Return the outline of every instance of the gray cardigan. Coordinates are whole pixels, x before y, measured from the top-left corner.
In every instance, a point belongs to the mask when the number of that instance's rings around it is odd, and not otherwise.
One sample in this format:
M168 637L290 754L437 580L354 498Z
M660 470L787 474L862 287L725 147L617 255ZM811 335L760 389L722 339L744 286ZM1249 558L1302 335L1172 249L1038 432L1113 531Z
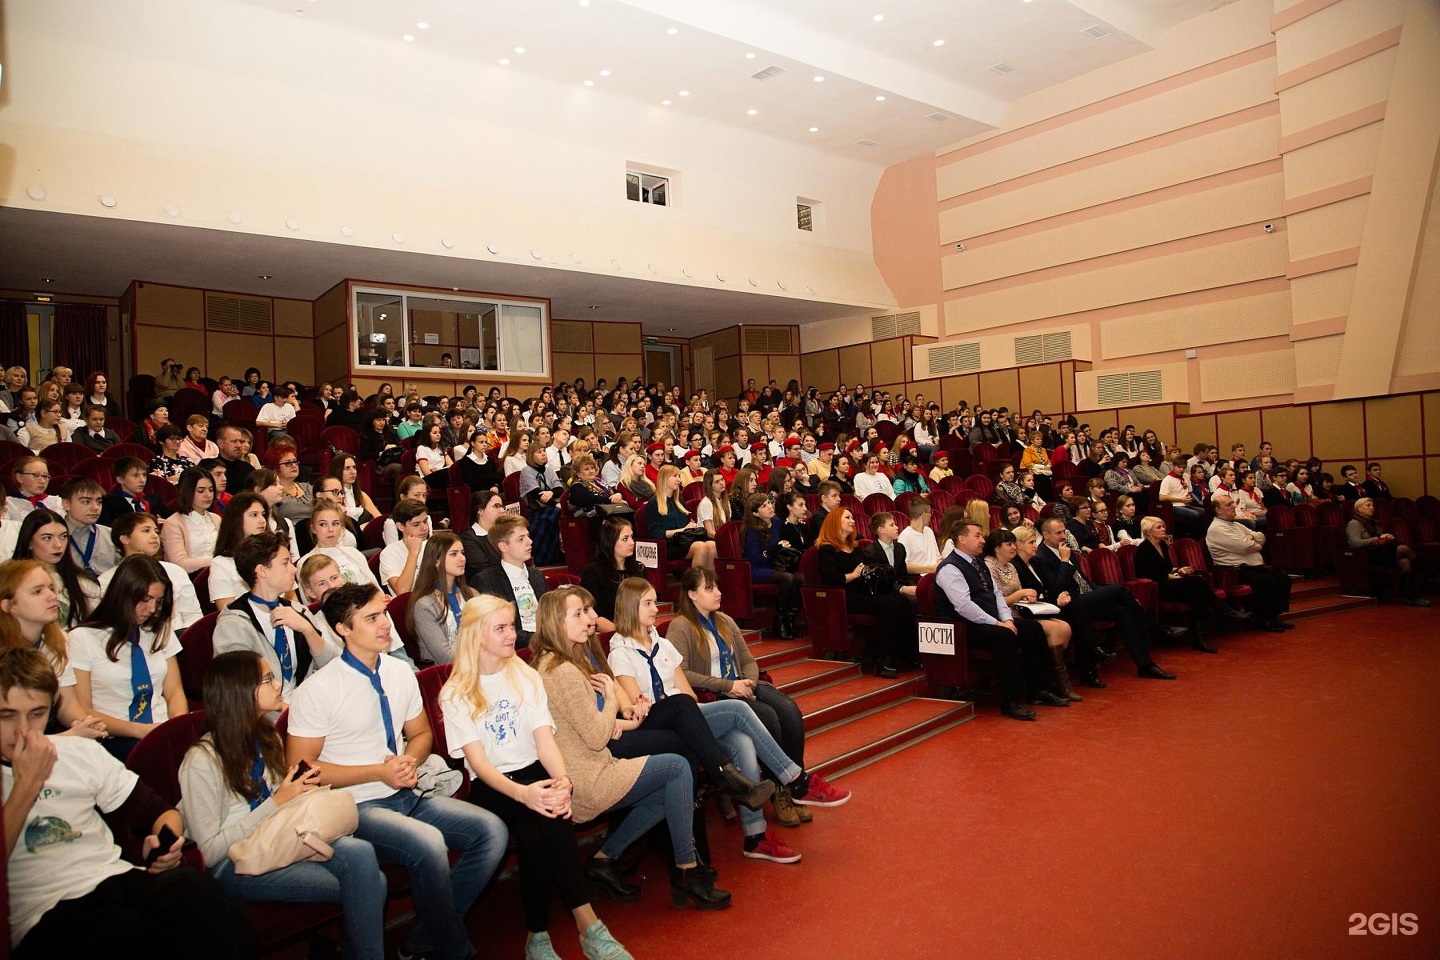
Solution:
M228 850L232 844L249 836L267 819L279 809L273 798L265 800L253 810L248 810L248 802L228 788L217 757L210 748L208 737L200 740L187 751L179 770L179 782L182 798L179 805L189 836L195 840L208 868L213 868L228 859ZM271 778L268 783L273 792L279 782L278 778Z
M413 610L414 636L419 647L420 656L437 664L454 662L454 638L447 635L443 624L437 619L442 613L445 602L438 591L416 600Z

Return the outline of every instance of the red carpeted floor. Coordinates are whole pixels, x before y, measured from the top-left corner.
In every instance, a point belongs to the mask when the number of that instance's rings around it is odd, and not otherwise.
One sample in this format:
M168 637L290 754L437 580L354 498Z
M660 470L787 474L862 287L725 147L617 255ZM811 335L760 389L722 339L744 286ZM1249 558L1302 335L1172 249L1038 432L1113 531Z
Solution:
M1265 958L1269 960L1440 956L1440 786L1440 612L1385 607L1303 622L1289 634L1222 635L1218 657L1165 648L1156 657L1179 681L1137 680L1123 657L1106 673L1110 687L1067 709L1042 709L1037 724L1004 720L989 706L973 721L842 779L856 796L845 808L815 811L814 823L782 834L806 856L794 867L741 859L739 828L714 820L710 834L723 886L735 894L735 907L712 915L670 909L663 865L653 854L643 865L645 896L633 905L596 902L600 915L637 958L1018 958ZM520 957L524 936L513 879L490 892L470 919L480 957ZM1415 913L1419 930L1414 936L1347 934L1353 913ZM562 957L581 957L570 920L557 909L551 930Z

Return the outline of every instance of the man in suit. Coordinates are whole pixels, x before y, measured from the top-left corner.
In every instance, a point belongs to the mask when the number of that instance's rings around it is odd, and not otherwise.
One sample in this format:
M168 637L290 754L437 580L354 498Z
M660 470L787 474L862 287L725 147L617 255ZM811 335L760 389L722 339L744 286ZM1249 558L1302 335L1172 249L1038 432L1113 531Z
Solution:
M958 523L954 536L954 551L941 562L935 575L935 604L940 617L965 622L967 644L992 652L1004 717L1033 722L1037 714L1024 704L1027 694L1032 703L1053 706L1069 706L1069 701L1044 688L1044 683L1053 678L1053 668L1047 664L1048 646L1042 626L1035 620L1015 618L981 557L986 539L979 525L969 520Z
M1052 516L1042 521L1040 530L1043 542L1037 551L1031 565L1045 586L1046 600L1063 607L1063 619L1082 618L1114 622L1121 632L1124 644L1136 667L1138 677L1171 680L1175 677L1161 669L1150 655L1145 633L1148 620L1137 600L1121 585L1092 585L1080 572L1065 541L1065 524ZM1179 628L1162 627L1167 636L1185 632ZM1070 595L1069 603L1061 605L1058 600L1062 592Z
M532 543L526 519L521 516L507 513L498 518L491 526L488 536L499 555L501 563L487 567L470 579L470 584L477 590L509 601L516 606L516 649L527 647L535 630L539 599L548 591L544 575L537 569L528 565L531 558Z
M821 483L818 490L819 500L819 506L808 522L809 531L812 542L818 537L819 531L827 515L840 505L841 493L841 488L839 484L833 481L826 481Z
M1364 495L1373 499L1392 500L1392 495L1386 483L1381 477L1382 467L1378 462L1371 462L1366 465L1367 479L1362 483L1360 488Z
M112 491L103 498L100 524L111 527L115 518L129 512L140 512L151 513L161 520L171 512L161 503L151 501L143 495L148 479L148 467L143 460L133 457L122 457L115 461L111 471L116 484Z
M1358 482L1358 470L1353 464L1348 464L1341 468L1342 483L1335 488L1335 493L1338 499L1352 503L1364 495Z

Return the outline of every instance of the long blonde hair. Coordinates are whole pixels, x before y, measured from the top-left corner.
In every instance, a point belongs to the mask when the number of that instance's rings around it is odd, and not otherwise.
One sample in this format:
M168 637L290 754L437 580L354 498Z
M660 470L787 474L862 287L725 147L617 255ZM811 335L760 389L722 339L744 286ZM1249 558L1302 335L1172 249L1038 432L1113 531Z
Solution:
M668 508L672 507L682 515L689 515L678 495L672 500L666 493L667 486L670 478L679 475L680 471L678 467L667 463L659 469L655 488L655 509L662 517L667 514Z
M481 681L480 660L482 631L499 613L508 610L514 615L515 605L494 595L482 594L468 600L462 608L461 619L455 642L455 655L451 674L441 691L441 700L467 706L473 718L481 716L488 708ZM511 656L504 661L502 668L508 683L516 690L522 704L527 690L539 691L541 682L538 674L518 656Z

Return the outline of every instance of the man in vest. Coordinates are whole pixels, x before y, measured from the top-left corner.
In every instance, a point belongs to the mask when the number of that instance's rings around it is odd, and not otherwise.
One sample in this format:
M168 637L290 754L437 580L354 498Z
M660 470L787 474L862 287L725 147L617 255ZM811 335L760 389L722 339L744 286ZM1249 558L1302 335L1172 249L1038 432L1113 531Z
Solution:
M935 576L935 604L940 617L965 621L967 644L991 651L1002 702L1002 715L1018 720L1035 721L1036 713L1024 704L1028 687L1030 703L1052 706L1069 706L1069 701L1044 688L1053 678L1053 669L1048 662L1048 646L1042 626L1033 620L1016 620L981 557L986 539L978 523L962 521L954 533L954 552L939 564Z

